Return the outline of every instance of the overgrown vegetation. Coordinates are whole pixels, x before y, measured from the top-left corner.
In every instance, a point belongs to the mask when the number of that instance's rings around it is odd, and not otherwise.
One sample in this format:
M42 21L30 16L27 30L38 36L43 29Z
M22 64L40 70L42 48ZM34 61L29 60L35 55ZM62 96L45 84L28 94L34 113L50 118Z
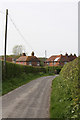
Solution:
M64 118L62 119L67 118L77 118L77 120L79 120L80 116L80 57L71 62L66 64L62 69L60 73L60 76L57 77L53 80L52 85L51 101L50 112L50 117L53 118L62 118L60 119Z
M27 83L30 82L30 81L42 76L44 75L41 73L34 74L36 73L32 74L34 73L27 73L29 74L22 73L22 74L16 77L4 80L2 83L2 95L6 94L7 93L10 91L14 90L15 88L19 88L18 87Z
M47 74L48 73L52 73L59 74L62 68L62 66L51 66L53 67L48 66L46 67L44 67Z
M43 68L37 67L27 66L13 63L7 62L6 67L6 77L5 77L4 66L2 70L3 75L2 73L3 79L4 81L6 78L9 79L16 77L19 77L21 74L26 73L24 74L32 73L36 73L36 74L42 71L43 72L45 72L45 69Z
M2 69L2 79L3 77L2 84L2 93L3 95L16 88L22 85L27 83L32 80L42 76L53 75L55 74L53 73L59 73L59 72L61 69L61 67L35 67L22 65L13 63L7 62L6 67L6 73L5 75L4 68L3 66Z
M36 74L40 72L47 73L51 74L56 73L58 74L60 72L61 68L60 66L54 67L37 67L22 65L13 63L7 62L6 67L6 76L5 78L4 71L4 66L2 69L2 74L3 72L2 76L4 81L6 77L7 79L10 78L17 77L23 73L27 74L30 73L36 73Z

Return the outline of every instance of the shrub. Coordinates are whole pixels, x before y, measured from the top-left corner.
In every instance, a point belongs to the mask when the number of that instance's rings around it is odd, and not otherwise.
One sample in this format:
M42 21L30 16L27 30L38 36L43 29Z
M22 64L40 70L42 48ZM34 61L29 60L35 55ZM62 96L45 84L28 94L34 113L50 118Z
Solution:
M16 77L17 75L17 77L23 73L27 73L25 74L32 73L37 73L41 72L45 73L45 68L39 67L27 66L13 63L7 62L6 63L6 75L5 77L4 67L2 64L2 76L4 80L5 78L4 77L8 78L12 77ZM2 63L3 65L3 62Z
M48 66L46 68L45 66L46 72L47 73L52 73L59 74L60 70L61 72L62 67L60 66L50 66L52 67Z
M51 104L52 105L51 108L51 117L64 118L62 117L67 118L80 118L80 57L77 58L71 62L70 62L65 65L64 66L61 71L59 76L54 79L52 86Z

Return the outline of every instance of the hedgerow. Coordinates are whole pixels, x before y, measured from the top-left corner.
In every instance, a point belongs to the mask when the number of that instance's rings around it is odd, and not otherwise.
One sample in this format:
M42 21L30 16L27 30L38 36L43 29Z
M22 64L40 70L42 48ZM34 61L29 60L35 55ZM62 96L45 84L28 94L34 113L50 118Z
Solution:
M6 78L4 77L9 78L14 77L18 77L20 75L24 73L28 74L29 73L34 73L38 74L36 73L43 71L41 72L45 72L45 69L43 68L38 67L28 66L18 64L7 62L6 65L6 75L4 71L4 65L2 68L2 72L3 80Z
M65 65L63 69L61 70L60 75L63 79L63 83L67 86L65 88L67 92L69 91L68 95L69 94L71 94L71 97L70 95L72 102L69 107L71 116L71 118L79 118L80 116L80 57L78 57L78 58L66 65Z
M40 72L52 74L53 73L59 74L60 71L62 67L59 66L55 67L56 66L52 67L37 67L22 65L8 62L6 62L6 75L4 71L4 65L1 66L3 66L2 68L2 72L3 80L6 78L10 78L14 77L18 76L17 77L23 73L27 73L25 74L32 73L36 73L36 74ZM1 63L3 64L3 62Z
M53 82L52 86L51 101L51 107L50 109L51 117L64 118L75 118L73 119L77 118L77 120L80 118L80 57L76 58L78 59L73 60L73 61L68 63L65 65L64 66L61 71L59 76L54 79Z

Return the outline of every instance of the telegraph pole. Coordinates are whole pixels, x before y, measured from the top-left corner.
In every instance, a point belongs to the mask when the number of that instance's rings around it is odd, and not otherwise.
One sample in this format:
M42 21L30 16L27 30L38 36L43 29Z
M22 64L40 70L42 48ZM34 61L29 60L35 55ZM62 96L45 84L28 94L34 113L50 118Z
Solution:
M8 17L8 9L6 9L6 18L5 31L5 42L4 55L4 69L6 72L6 50L7 38L7 29Z

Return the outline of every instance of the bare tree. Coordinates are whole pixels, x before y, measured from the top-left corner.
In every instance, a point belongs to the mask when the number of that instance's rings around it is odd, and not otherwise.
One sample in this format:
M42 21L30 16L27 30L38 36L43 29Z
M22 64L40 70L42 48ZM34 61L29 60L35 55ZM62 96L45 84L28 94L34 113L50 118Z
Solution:
M25 53L25 49L24 46L20 45L15 45L17 46L14 46L12 51L14 55L21 55L24 51Z

